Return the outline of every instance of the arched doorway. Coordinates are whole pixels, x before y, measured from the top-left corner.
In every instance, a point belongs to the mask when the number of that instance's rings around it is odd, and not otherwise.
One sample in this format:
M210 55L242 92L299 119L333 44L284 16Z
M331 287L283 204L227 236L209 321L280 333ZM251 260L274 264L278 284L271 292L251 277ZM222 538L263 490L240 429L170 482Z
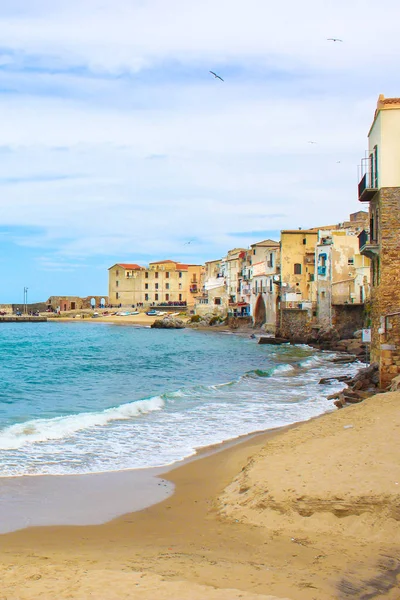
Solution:
M100 302L100 306L101 308L105 308L105 298L101 298Z
M257 300L255 308L254 317L254 325L257 327L261 327L266 321L266 308L264 300L261 294L260 294Z
M96 302L95 298L92 298L90 302L92 308L95 308L96 304Z

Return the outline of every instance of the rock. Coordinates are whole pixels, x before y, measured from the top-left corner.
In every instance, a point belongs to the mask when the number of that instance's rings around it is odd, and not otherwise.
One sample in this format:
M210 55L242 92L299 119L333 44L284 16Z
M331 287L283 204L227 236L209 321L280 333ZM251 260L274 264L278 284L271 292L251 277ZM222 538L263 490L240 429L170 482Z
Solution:
M260 344L279 345L288 343L288 340L281 338L271 337L261 336L259 339L258 343Z
M330 383L335 381L347 383L351 381L352 380L351 376L347 376L346 375L342 376L335 376L324 378L322 378L319 382L319 384L325 384Z
M334 404L338 409L344 408L345 404L344 399L339 399L335 401Z
M389 390L392 391L399 391L400 389L400 374L393 379L392 380Z
M337 364L341 364L352 363L356 361L358 357L349 355L349 356L340 357L334 358L332 360L333 363Z
M329 395L328 397L327 395L327 400L332 400L339 399L341 396L341 392L337 392L337 393Z
M317 340L319 342L330 342L337 341L341 338L335 328L331 327L328 328L319 330Z
M184 322L180 319L172 317L166 316L164 318L155 320L153 324L152 323L151 328L172 329L181 329L185 328L185 326Z

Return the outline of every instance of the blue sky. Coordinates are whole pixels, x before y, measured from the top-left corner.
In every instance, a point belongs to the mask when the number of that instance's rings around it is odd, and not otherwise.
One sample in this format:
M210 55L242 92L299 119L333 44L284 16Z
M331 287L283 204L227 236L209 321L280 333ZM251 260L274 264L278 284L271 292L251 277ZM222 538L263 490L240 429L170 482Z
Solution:
M198 263L224 255L229 248L248 245L266 237L278 237L280 229L313 226L339 222L362 207L357 201L358 166L367 146L367 134L379 94L399 96L397 19L386 16L400 14L397 0L387 0L384 11L377 11L373 0L353 1L288 0L280 5L262 0L203 0L194 4L183 0L120 0L55 2L48 0L2 0L0 7L0 195L0 259L1 277L0 302L19 302L27 285L30 301L46 300L49 295L102 295L107 293L107 268L116 262L140 262L169 258ZM208 70L219 72L225 81L214 80ZM340 37L344 43L327 42L328 37Z

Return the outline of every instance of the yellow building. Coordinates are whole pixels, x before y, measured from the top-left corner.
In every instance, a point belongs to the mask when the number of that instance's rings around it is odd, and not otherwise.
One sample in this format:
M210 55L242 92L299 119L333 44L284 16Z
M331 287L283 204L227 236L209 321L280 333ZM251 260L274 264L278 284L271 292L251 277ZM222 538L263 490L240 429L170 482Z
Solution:
M318 240L318 230L313 229L303 230L300 229L296 230L285 230L281 231L281 302L288 302L315 301L316 297L314 281L315 277L315 251Z
M150 263L148 268L132 263L120 263L113 266L109 269L109 302L115 306L152 306L163 305L180 306L184 305L193 306L194 300L202 286L202 277L204 269L201 265L189 265L170 260Z

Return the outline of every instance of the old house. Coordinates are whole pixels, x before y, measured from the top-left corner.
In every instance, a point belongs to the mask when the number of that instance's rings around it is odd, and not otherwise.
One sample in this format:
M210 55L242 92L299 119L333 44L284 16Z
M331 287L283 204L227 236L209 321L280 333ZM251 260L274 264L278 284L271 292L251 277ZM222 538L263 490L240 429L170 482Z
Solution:
M368 136L368 152L361 162L361 178L358 188L358 197L360 202L369 203L369 214L370 220L369 231L365 230L360 236L360 253L371 259L371 325L372 331L371 360L379 363L381 385L386 386L396 375L400 374L400 98L385 98L382 94L378 100L377 106Z
M147 268L134 263L120 263L113 266L109 269L109 302L115 306L164 306L193 306L202 284L203 267L199 265L192 265L184 264L171 260L165 260L151 263Z
M276 320L276 316L278 296L278 288L275 284L280 278L280 243L276 241L268 239L251 245L251 262L252 266L251 283L251 313L255 325L260 326L264 324L272 331L274 331Z
M314 302L316 299L315 278L315 251L318 240L318 229L309 229L305 230L299 229L297 230L283 230L281 233L281 301L284 307L291 308L303 302Z
M315 274L317 306L316 310L317 322L320 327L329 327L346 318L354 329L362 327L364 315L364 302L369 297L370 263L368 258L360 254L358 236L352 231L347 229L330 231L320 231L318 243L316 249L316 270Z

